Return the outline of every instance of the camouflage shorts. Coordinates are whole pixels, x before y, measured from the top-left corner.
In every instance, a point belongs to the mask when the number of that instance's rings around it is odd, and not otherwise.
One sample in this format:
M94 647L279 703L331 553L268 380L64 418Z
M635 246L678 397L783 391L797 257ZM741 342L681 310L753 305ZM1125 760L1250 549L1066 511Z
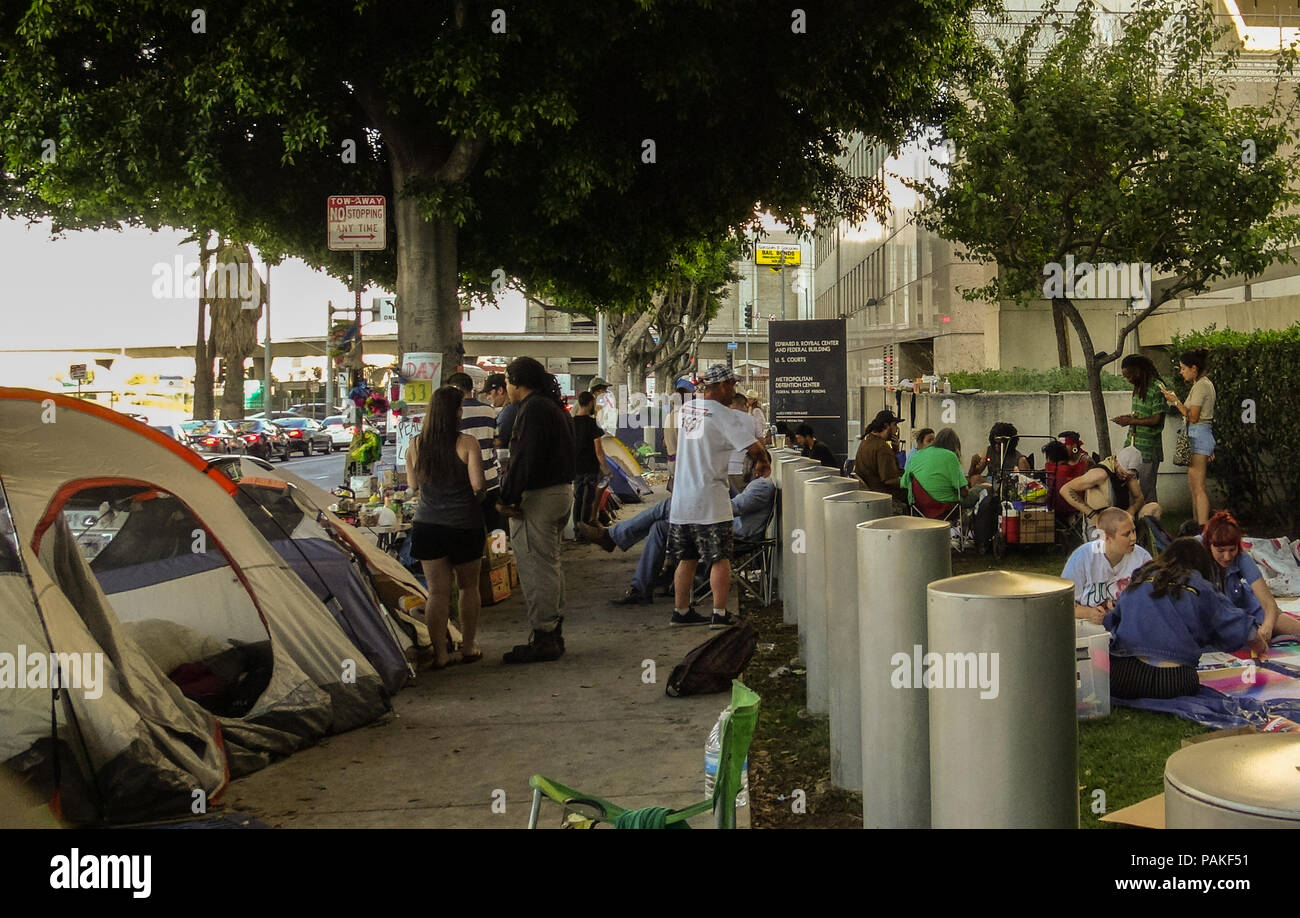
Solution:
M667 551L667 561L674 564L681 560L695 560L708 563L730 558L732 552L733 532L733 522L728 521L711 524L670 524Z

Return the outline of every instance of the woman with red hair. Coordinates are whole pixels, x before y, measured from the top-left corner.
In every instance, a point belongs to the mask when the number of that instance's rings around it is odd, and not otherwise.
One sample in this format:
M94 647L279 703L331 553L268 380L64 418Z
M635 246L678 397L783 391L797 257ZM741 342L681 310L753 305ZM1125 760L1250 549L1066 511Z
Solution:
M1239 608L1252 614L1259 625L1259 635L1266 641L1271 640L1274 633L1300 635L1300 620L1288 615L1282 615L1271 590L1267 586L1257 565L1241 545L1242 530L1233 516L1226 511L1218 511L1210 517L1199 538L1209 550L1218 568L1221 588L1227 597Z

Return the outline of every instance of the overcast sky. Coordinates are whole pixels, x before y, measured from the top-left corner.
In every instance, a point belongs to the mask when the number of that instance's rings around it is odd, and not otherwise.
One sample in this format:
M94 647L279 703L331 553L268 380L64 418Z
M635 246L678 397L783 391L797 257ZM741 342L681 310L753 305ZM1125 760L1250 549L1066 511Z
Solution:
M70 233L58 241L51 240L48 223L28 226L18 221L0 217L0 249L6 269L4 296L0 298L0 350L102 347L108 350L123 346L192 345L196 336L197 300L192 296L156 298L154 285L170 281L178 254L187 266L198 262L198 245L180 246L185 232L152 233L142 229ZM327 300L338 306L352 302L352 294L343 283L294 259L272 269L272 338L324 336ZM473 312L466 332L521 332L524 324L524 303L517 294L513 301L502 297L502 308ZM363 293L363 305L369 309L370 298L388 292L372 288Z

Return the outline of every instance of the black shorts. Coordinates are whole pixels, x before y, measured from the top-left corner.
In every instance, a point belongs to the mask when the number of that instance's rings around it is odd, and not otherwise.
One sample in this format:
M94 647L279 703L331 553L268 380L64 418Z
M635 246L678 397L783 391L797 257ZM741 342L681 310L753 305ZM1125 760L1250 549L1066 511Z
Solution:
M447 557L453 565L464 564L482 556L485 543L485 533L483 529L463 529L434 524L414 522L410 531L411 555L415 560L438 560Z
M671 564L681 560L694 560L710 563L730 558L732 552L733 522L727 521L711 524L669 524L667 559Z

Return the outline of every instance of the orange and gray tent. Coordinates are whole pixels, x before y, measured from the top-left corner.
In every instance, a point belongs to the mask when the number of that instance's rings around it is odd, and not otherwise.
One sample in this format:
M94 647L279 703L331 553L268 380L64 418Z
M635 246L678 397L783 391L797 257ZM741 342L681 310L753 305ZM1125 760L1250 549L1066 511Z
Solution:
M0 454L0 758L72 822L129 821L192 813L195 800L216 801L227 782L333 733L367 724L390 709L380 676L315 595L264 540L232 499L238 487L200 457L147 426L93 404L37 390L0 388L0 437L11 446ZM52 656L66 685L54 693L35 662Z

